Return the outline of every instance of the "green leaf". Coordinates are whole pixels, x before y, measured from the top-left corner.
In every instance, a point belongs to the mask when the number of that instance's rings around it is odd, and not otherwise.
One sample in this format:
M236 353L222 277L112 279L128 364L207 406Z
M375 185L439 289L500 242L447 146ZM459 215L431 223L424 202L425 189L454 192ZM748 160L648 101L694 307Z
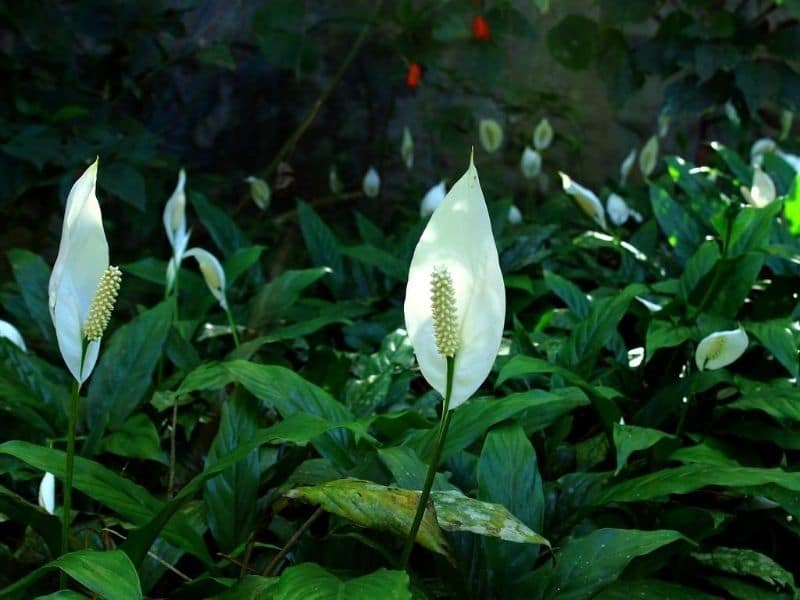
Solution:
M388 487L367 481L356 479L341 479L310 487L298 487L286 493L288 497L319 505L325 510L349 520L361 526L374 529L389 531L401 538L407 537L413 522L421 492ZM448 545L437 521L438 512L426 510L416 538L417 543L436 553L449 557Z
M88 425L91 443L87 442L86 452L90 453L107 425L120 431L125 421L143 402L171 325L174 308L173 300L163 302L141 314L132 321L117 329L104 347L90 383L86 400Z
M344 282L344 265L338 241L330 228L310 206L303 202L298 202L297 210L298 218L304 240L310 256L312 264L316 267L328 267L331 271L331 276L324 281L337 294Z
M121 163L113 163L109 166L104 166L98 170L98 179L97 183L99 187L117 196L125 202L143 212L147 209L147 199L144 178L139 171L127 164Z
M347 256L364 264L376 267L385 274L399 281L406 281L408 274L408 265L402 259L391 253L384 250L368 244L361 244L363 245L342 248L342 253Z
M135 525L145 524L163 507L163 503L152 496L146 489L92 461L75 456L73 487L107 507ZM10 441L0 445L0 454L7 454L13 456L39 470L53 473L55 477L63 481L66 461L64 452L19 441ZM164 527L164 537L172 544L196 556L208 564L212 562L207 549L200 536L183 516L178 514Z
M660 227L671 246L675 248L676 254L683 264L702 241L701 232L697 224L687 212L676 202L672 198L667 191L654 184L650 184L650 199L653 212Z
M565 17L547 33L546 40L548 49L555 60L570 70L582 70L589 67L594 57L599 36L598 25L594 20L579 14L570 14Z
M734 257L750 252L762 251L769 241L771 231L777 215L782 211L782 202L775 201L762 208L746 206L742 207L737 214L732 225L730 238L728 242L727 256Z
M330 267L319 267L305 270L288 270L278 276L272 281L264 285L257 293L251 304L248 326L255 330L274 323L280 323L286 315L288 310L298 299L302 291L330 272Z
M706 240L699 247L693 256L686 261L685 267L683 272L678 280L678 297L687 301L697 285L714 267L721 256L718 244L713 240Z
M41 257L29 251L20 249L12 249L7 252L7 257L29 315L38 327L45 341L52 346L56 344L55 332L49 310L48 297L48 289L50 273L50 269Z
M224 257L232 257L238 250L251 247L252 245L248 238L231 217L228 212L214 205L202 194L192 190L189 195L188 205L193 208L203 226L209 233L217 247L221 250Z
M353 600L374 600L378 598L385 600L411 600L412 596L407 572L381 569L371 574L344 581L313 562L287 568L271 588L269 597L275 600L327 600L333 598Z
M666 439L677 440L675 436L666 433L659 430L642 427L626 425L615 423L613 431L613 437L616 450L616 457L617 467L614 475L619 474L626 464L628 459L633 452L644 450L649 448Z
M581 406L589 405L589 400L582 393L563 395L535 390L508 395L501 399L483 397L474 399L462 405L454 411L442 454L442 461L468 446L481 437L491 426L525 411L523 422L527 434L546 428L562 416ZM405 444L415 449L421 458L427 461L432 454L438 433L434 428L409 435Z
M76 581L104 599L113 600L133 600L142 598L142 591L135 568L126 554L119 550L114 550L101 552L89 549L66 554L32 572L12 585L0 591L0 596L10 599L28 597L25 593L28 587L50 571L60 569Z
M750 576L760 579L771 586L779 586L788 588L795 591L795 584L793 575L769 557L759 552L748 549L718 546L708 553L692 553L692 557L702 564L731 574Z
M542 531L545 503L542 479L537 466L536 452L519 424L510 423L492 430L487 434L477 466L478 496L480 500L497 503L505 507L516 517L533 531ZM502 591L522 572L530 570L538 555L538 547L518 547L508 542L485 539L484 550L491 581Z
M0 486L0 512L18 523L26 523L42 536L51 554L56 557L60 552L61 530L61 522L59 518L48 513L40 507L29 502L4 486Z
M271 594L274 584L278 581L278 577L266 577L254 575L246 575L240 579L228 590L212 597L216 600L258 600L266 598L274 598Z
M695 328L682 325L676 325L672 323L658 319L652 319L649 324L646 335L646 344L645 348L646 360L648 363L652 358L656 351L662 348L666 348L678 346L691 339L695 336Z
M236 64L232 54L228 45L224 43L215 43L209 46L199 48L195 55L197 60L202 63L223 68L232 71L236 69Z
M256 505L261 469L258 450L254 449L243 459L207 482L204 497L208 510L208 525L223 552L229 553L246 540L256 524ZM256 434L258 413L251 397L242 394L230 397L222 406L222 412L218 432L208 452L207 465L212 466Z
M618 529L600 529L579 538L570 538L556 557L556 561L548 562L532 573L522 577L514 587L515 593L514 597L527 598L531 600L580 600L589 598L616 580L635 557L646 555L664 546L686 538L676 531L666 530L645 531Z
M598 0L602 18L611 25L616 25L622 23L638 23L645 20L654 14L659 8L659 3L648 0Z
M792 377L798 378L798 347L791 329L791 323L789 319L775 319L770 321L756 322L748 322L745 326L746 330L754 335L758 340L787 370Z
M101 452L108 452L119 456L157 461L166 465L168 461L166 454L161 448L159 435L155 426L145 414L137 414L125 420L119 428L113 430L101 440L99 448Z
M610 486L596 500L596 504L605 504L613 502L637 502L655 499L674 494L685 494L707 486L739 487L743 488L769 484L775 484L788 490L800 492L800 473L788 472L776 468L766 469L717 465L691 464L675 468L664 469Z
M796 236L800 235L800 172L794 178L787 198L784 203L785 215L789 225L789 229L792 234Z
M635 598L650 600L719 600L719 596L712 596L695 588L691 588L677 584L654 579L639 579L631 580L625 579L618 581L594 596L592 600L628 600Z
M266 246L257 245L236 249L226 260L223 265L223 269L226 274L226 284L229 288L245 271L257 264Z
M591 303L578 286L566 279L549 271L545 270L543 273L543 279L549 290L561 299L579 319L584 319L588 317L591 307Z

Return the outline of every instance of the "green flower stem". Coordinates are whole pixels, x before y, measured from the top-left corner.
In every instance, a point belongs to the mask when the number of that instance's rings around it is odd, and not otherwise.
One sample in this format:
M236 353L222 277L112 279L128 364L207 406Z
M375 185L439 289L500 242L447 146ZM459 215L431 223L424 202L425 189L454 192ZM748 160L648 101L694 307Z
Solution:
M78 402L80 386L78 381L74 379L72 387L69 412L66 458L66 465L64 487L62 521L61 551L61 555L66 554L69 550L69 529L72 500L72 490L73 472L75 449L75 436L78 408ZM60 585L63 590L66 586L66 574L62 571L60 577Z
M238 348L240 344L237 327L230 307L226 307L225 309L227 316L232 335L233 335L235 346Z
M406 569L427 505L435 475L438 469L448 428L453 414L449 409L450 400L452 392L454 365L454 357L446 357L446 391L444 399L443 409L437 441L433 456L430 463L413 522L409 535L405 543L401 559L401 568Z

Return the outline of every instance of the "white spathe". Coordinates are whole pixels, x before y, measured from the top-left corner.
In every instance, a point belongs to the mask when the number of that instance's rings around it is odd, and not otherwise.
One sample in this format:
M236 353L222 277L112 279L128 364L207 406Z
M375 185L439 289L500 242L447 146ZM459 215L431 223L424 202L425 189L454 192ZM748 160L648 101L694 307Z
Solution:
M621 226L628 220L631 215L630 209L624 199L615 193L611 193L607 199L606 203L606 207L609 219L615 226Z
M226 284L225 273L221 264L215 256L206 250L199 248L193 248L185 252L185 257L193 257L197 262L206 284L212 294L217 300L223 309L227 310L228 306L225 294Z
M522 214L520 210L516 205L512 204L509 208L507 219L509 224L514 225L518 225L522 223L523 219Z
M249 189L251 197L258 208L263 211L269 208L271 200L271 190L269 184L264 180L255 176L249 176L244 179L249 185Z
M542 158L539 152L528 146L526 146L520 158L520 170L525 178L529 179L533 179L541 173Z
M751 166L761 166L763 162L763 158L764 154L776 152L778 149L776 142L770 138L760 138L751 146L750 155Z
M535 128L533 136L533 143L536 150L541 151L546 150L551 144L554 137L554 131L547 118L542 118Z
M479 137L482 147L489 153L494 153L501 147L504 137L504 133L501 125L494 119L488 118L479 120Z
M776 188L774 183L770 177L759 167L755 167L752 185L749 191L744 185L741 189L742 194L747 202L755 207L762 208L774 201L776 194Z
M407 169L412 169L414 162L414 144L412 135L408 127L404 127L401 145L401 157Z
M454 409L465 402L478 389L490 372L500 347L505 318L505 290L489 216L475 167L471 159L468 170L455 184L430 219L417 244L410 266L404 309L406 328L422 373L431 386L444 396L446 381L446 359L438 353L434 337L431 301L431 275L435 267L445 267L452 278L455 295L458 330L458 349L455 355L453 385L450 408Z
M27 347L21 334L16 327L4 320L0 320L0 338L5 338L24 351L27 351Z
M431 215L437 209L444 199L446 195L446 188L445 181L441 181L441 182L431 187L424 196L420 206L420 217L425 218Z
M184 169L180 169L177 184L172 194L166 203L163 214L163 222L168 240L173 249L173 255L179 265L183 255L188 245L190 233L187 229L186 212L186 198L185 189L186 175Z
M562 172L559 172L562 182L562 186L565 192L572 197L583 211L599 225L606 230L606 223L604 209L598 197L590 190L573 181L569 176Z
M639 163L640 171L644 178L648 178L655 169L657 163L659 148L658 136L653 135L646 143L642 149L639 158Z
M713 370L725 367L738 359L746 351L749 340L744 328L740 327L734 330L715 332L702 339L696 348L695 361L699 370L709 369Z
M371 166L365 174L362 183L362 187L364 194L368 197L373 198L377 197L380 191L380 177L377 171L374 167Z
M636 160L637 154L637 149L633 148L628 154L622 162L620 166L620 175L621 183L625 184L634 164Z
M38 504L50 514L54 514L55 510L55 479L54 474L46 471L40 483L38 493Z
M67 367L80 385L89 377L97 361L100 344L100 340L87 342L85 356L83 350L84 328L91 304L101 278L109 266L109 250L103 226L100 208L96 195L96 183L98 164L97 159L74 184L68 195L58 255L51 274L48 291L50 312L57 336L59 349Z

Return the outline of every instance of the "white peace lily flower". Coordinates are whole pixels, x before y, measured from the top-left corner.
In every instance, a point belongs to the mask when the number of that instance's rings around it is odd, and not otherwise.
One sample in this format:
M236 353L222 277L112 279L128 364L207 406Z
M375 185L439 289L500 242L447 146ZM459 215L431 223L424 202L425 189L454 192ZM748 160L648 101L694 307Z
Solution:
M535 128L533 136L533 144L537 151L542 151L548 148L551 144L554 137L554 131L547 118L542 118Z
M455 184L430 219L417 244L410 266L404 309L406 328L423 375L432 387L444 396L446 389L446 356L454 356L454 371L450 410L462 404L478 389L488 375L499 351L505 318L505 290L488 212L475 167L471 159L468 170Z
M623 225L631 216L631 211L624 199L615 193L613 193L607 198L606 207L609 219L614 225L619 226Z
M97 361L101 337L110 317L122 277L118 268L109 266L109 250L103 226L100 208L96 195L96 181L98 165L97 159L73 185L67 200L58 255L49 280L49 309L56 332L59 348L68 370L80 385L90 376Z
M407 169L412 169L414 162L414 142L410 131L408 127L404 127L401 145L401 157Z
M591 191L572 180L569 176L562 172L559 172L562 182L563 190L574 199L581 209L602 228L606 229L605 213L602 205L598 197Z
M15 326L3 320L0 320L0 338L4 338L9 339L11 343L12 343L24 351L27 351L27 347L21 334Z
M199 248L193 248L185 252L184 257L192 257L196 259L202 275L208 288L224 310L228 310L228 307L225 293L226 285L225 273L221 264L215 256L206 250Z
M270 207L269 206L271 201L271 190L268 183L263 179L253 176L249 176L244 179L249 185L249 189L251 197L258 208L263 211Z
M504 133L500 124L495 119L481 119L479 123L479 136L481 144L488 153L493 153L497 151L503 143Z
M724 367L739 359L748 347L748 337L743 327L734 330L715 332L702 339L696 348L695 361L699 370L709 369L714 370Z
M637 149L633 148L625 158L620 166L620 175L621 183L625 184L635 162L637 155Z
M329 176L328 180L329 184L329 188L332 193L337 196L342 193L343 189L343 185L340 179L339 180L338 172L335 165L331 165L329 169Z
M640 296L634 297L651 312L658 312L664 309L663 307L656 303L650 301L645 298Z
M761 166L763 163L763 158L764 154L776 152L778 149L776 142L770 138L761 138L752 145L750 152L750 161L752 166Z
M53 474L47 471L40 482L38 494L38 504L50 514L54 514L55 510L55 478Z
M658 155L659 149L658 136L652 136L643 147L639 157L639 166L642 174L646 179L652 174L657 164Z
M531 180L541 173L542 159L541 155L535 150L528 146L526 146L521 156L520 163L520 169L524 177Z
M516 205L512 204L509 208L507 219L509 224L513 225L517 225L521 224L523 220L521 211Z
M747 202L756 207L761 208L774 201L776 194L776 190L775 185L771 178L759 167L755 167L752 186L749 190L745 187L741 187L742 194Z
M741 121L740 117L733 103L729 99L725 104L723 108L726 116L734 125L740 125Z
M424 196L420 206L420 217L425 218L431 215L437 209L444 199L446 195L446 186L444 181L441 182L431 187Z
M189 242L190 233L187 229L186 212L186 198L185 189L186 175L184 169L180 169L177 185L171 196L166 203L163 214L163 221L167 237L173 249L173 255L179 265Z
M380 176L374 167L370 166L363 179L362 188L365 195L370 198L374 198L377 197L380 191Z

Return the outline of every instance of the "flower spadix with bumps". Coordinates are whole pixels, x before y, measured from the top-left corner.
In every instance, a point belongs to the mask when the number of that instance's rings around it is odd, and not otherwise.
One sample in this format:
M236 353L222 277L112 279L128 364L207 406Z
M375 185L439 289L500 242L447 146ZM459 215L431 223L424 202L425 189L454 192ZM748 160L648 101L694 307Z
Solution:
M109 251L96 192L98 161L95 161L74 184L68 196L58 255L49 282L49 308L56 332L59 348L69 371L80 385L90 376L97 361L101 339L109 320L120 285L121 273L116 267L109 267Z
M500 346L505 317L505 290L487 208L474 164L470 161L468 170L455 184L432 215L416 247L410 266L404 309L406 328L423 376L436 390L445 396L447 375L447 358L453 358L454 369L450 408L455 408L466 401L485 380L491 369Z

